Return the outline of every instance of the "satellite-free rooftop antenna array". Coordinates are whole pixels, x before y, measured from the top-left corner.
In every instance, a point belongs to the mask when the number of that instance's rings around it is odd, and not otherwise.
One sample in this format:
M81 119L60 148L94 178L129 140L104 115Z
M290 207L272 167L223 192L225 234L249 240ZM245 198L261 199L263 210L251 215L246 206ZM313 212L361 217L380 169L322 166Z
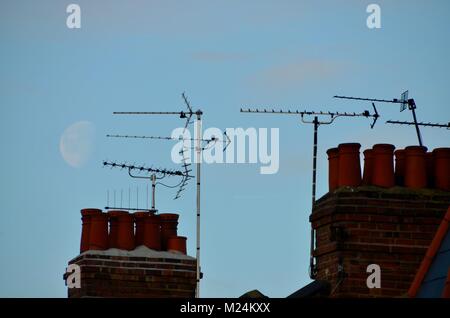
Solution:
M107 190L107 203L105 207L105 209L109 210L124 209L131 211L145 211L152 212L152 213L156 212L156 209L149 209L148 206L148 185L147 187L147 192L146 190L147 197L146 202L147 208L145 209L139 208L139 187L136 187L136 208L132 208L131 205L131 186L128 190L128 207L124 207L123 204L123 189L120 190L120 206L116 206L116 190L113 190L113 204L111 207L110 203L110 199L109 190Z
M167 140L170 141L195 141L199 140L203 144L201 147L201 151L206 150L212 148L216 143L220 142L224 145L222 151L225 151L228 146L231 142L230 138L227 135L225 130L223 133L224 138L220 139L217 137L213 136L210 138L186 138L181 136L177 138L176 137L162 136L153 136L131 135L111 135L109 134L105 137L114 138L137 139ZM187 175L190 171L190 164L186 156L186 152L190 149L194 149L192 147L188 147L184 144L182 150L179 152L182 157L182 165L184 168ZM186 178L185 182L181 183L178 191L174 199L178 199L181 195L182 191L186 188L187 182L190 178Z
M314 207L316 200L317 151L318 135L318 127L321 125L328 125L334 122L335 119L339 117L364 117L373 119L371 126L372 129L376 123L378 118L380 117L374 104L373 104L374 113L371 113L367 110L361 113L334 112L314 111L300 111L265 109L241 109L240 112L243 113L271 114L294 115L300 116L302 123L313 124L314 129L313 152L313 165L312 188L312 208ZM313 251L314 251L315 241L314 229L311 229L310 261L310 276L313 280L316 275L316 266L314 262ZM307 116L312 116L313 118L308 120ZM319 120L319 117L324 118L323 120Z
M166 187L173 188L180 186L184 179L193 177L180 170L173 170L157 168L150 168L143 166L130 165L125 163L119 163L107 161L104 161L103 164L104 167L118 168L122 170L127 169L130 177L134 178L147 179L151 180L152 184L152 200L151 209L147 210L153 213L157 211L155 205L155 199L156 185L158 184L162 185ZM177 184L172 186L156 181L172 176L177 176L183 179ZM144 176L132 173L133 171L137 171L137 173L147 173L151 176ZM107 209L115 209L115 207L104 207ZM130 207L128 210L140 210L137 208L135 209Z
M132 135L117 135L119 134L113 135L109 134L105 136L110 138L114 138L137 139L150 139L157 140L180 141L197 141L199 138L185 138L180 136L179 138L166 136L154 136ZM224 145L223 151L225 151L231 141L227 135L225 130L224 132L225 139L220 139L217 137L213 136L210 138L200 138L200 141L204 143L201 150L205 150L210 148L219 142L223 143Z
M450 130L450 122L446 124L434 123L429 122L427 123L423 122L413 123L415 122L403 121L399 121L389 120L385 123L393 124L406 125L416 125L416 124L420 126L428 127L443 128L447 128L447 130Z
M204 113L199 109L194 112L185 94L182 92L182 98L187 109L184 111L164 111L136 112L115 112L112 114L121 115L174 115L178 116L182 119L185 119L184 129L187 129L190 124L192 124L191 118L195 115L197 120L196 127L196 145L195 149L196 153L196 183L197 187L196 204L196 217L197 221L196 228L196 259L197 263L196 270L196 297L198 298L200 294L200 281L201 277L200 266L200 188L201 168L202 142L201 138L202 134L202 122L201 118ZM184 147L180 152L183 158L184 175L189 177L189 168L190 164L185 156L188 149ZM175 198L178 198L180 193L185 187L189 178L185 177L182 181L179 187L179 189Z
M423 144L419 126L420 126L418 122L415 110L417 107L415 102L413 98L408 98L408 90L402 93L400 99L395 98L390 100L382 99L366 98L347 96L338 96L340 95L333 96L334 98L343 99L363 101L371 101L374 106L374 102L400 104L400 112L401 112L408 108L412 112L413 118L413 123L415 127L420 147L424 145Z

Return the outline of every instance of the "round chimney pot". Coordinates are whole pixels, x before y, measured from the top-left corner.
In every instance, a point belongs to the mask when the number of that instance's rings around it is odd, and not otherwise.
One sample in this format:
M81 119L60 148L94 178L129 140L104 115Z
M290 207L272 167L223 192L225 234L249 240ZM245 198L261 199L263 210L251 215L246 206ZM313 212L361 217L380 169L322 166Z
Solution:
M410 146L405 148L405 186L409 188L419 189L427 187L426 160L426 154L427 148L420 146Z
M151 214L145 218L144 223L143 243L142 244L153 250L161 250L161 238L160 219L159 215Z
M338 188L339 180L339 153L338 148L332 148L327 150L328 159L329 163L329 191L331 192Z
M124 250L130 250L134 249L134 229L133 216L126 211L120 210L112 210L108 212L110 225L109 242L109 248L116 248Z
M434 183L436 188L446 191L450 191L450 148L437 148L433 150L434 158Z
M395 146L391 144L377 144L373 146L373 167L372 184L376 186L388 188L395 186L394 169L394 164L393 159Z
M91 221L90 225L89 234L89 250L104 250L108 249L108 215L105 213L101 213L99 214L95 213L90 216Z
M361 183L361 174L360 157L359 150L361 146L359 143L346 143L338 145L339 157L339 181L338 183L339 187L344 186L358 187Z
M177 231L178 221L179 215L174 213L163 213L159 215L161 227L161 249L163 250L167 250L167 241L169 237L173 236L177 236Z
M108 239L110 248L117 248L118 234L118 216L122 214L126 214L127 212L128 211L118 210L111 210L107 212L107 214L109 218L109 235Z
M186 244L187 238L183 236L172 236L168 238L167 243L167 251L172 252L178 252L186 255Z
M97 215L102 213L102 210L93 208L87 208L81 210L82 220L82 230L80 244L80 253L81 253L89 249L89 238L91 222L91 216L93 215Z

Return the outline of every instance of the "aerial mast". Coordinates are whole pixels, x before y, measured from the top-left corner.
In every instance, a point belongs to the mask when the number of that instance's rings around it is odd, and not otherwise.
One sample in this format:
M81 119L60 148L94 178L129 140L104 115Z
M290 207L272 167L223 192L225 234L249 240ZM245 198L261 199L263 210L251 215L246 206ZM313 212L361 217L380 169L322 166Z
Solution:
M313 140L313 163L312 186L312 209L314 208L316 200L317 163L318 129L320 125L331 125L337 117L364 117L374 119L370 127L373 128L379 116L375 105L373 104L374 113L372 114L367 110L361 113L334 112L324 111L301 111L297 110L293 111L289 110L259 109L240 109L241 113L273 114L288 115L295 115L300 116L302 122L308 124L312 124L314 129ZM316 275L316 271L313 254L315 246L315 234L314 229L311 229L310 260L310 276L313 280ZM306 119L311 115L313 119ZM321 120L318 118L324 118Z

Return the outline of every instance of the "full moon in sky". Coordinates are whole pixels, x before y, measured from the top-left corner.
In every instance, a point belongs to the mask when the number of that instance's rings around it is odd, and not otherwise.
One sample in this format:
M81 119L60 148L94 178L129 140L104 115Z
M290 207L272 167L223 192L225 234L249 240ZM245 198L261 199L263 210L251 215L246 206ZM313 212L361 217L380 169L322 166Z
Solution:
M75 168L82 167L89 160L94 148L95 127L90 121L79 121L66 128L60 139L59 148L62 156L66 163Z

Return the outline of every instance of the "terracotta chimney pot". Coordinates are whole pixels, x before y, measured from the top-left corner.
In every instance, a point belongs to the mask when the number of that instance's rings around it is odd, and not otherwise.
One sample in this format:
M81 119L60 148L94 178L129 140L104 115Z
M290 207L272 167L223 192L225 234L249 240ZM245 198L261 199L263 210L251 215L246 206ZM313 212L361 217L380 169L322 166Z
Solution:
M144 231L143 244L149 248L155 250L161 250L161 238L160 219L159 215L151 214L145 219L144 224Z
M358 187L361 183L361 174L360 159L359 150L361 146L359 143L346 143L338 145L339 155L339 181L338 183L339 187L344 186Z
M173 237L169 237L167 241L167 251L172 252L179 252L183 254L186 254L186 244L187 238L182 236L171 236Z
M338 148L332 148L327 150L328 159L329 163L329 192L331 192L338 188L339 178L339 155Z
M177 232L178 220L179 216L178 214L170 213L161 213L163 214L159 214L161 225L161 249L165 251L166 249L167 251L167 241L169 237L173 236L177 236Z
M433 150L434 156L434 183L436 188L446 191L450 191L450 148L437 148Z
M104 250L108 249L108 215L105 213L96 214L91 214L90 220L91 220L89 232L89 250Z
M126 250L130 250L134 249L134 231L133 216L126 211L118 210L113 210L108 212L109 219L110 223L109 246L111 248L116 248Z
M427 148L420 146L410 146L405 148L405 186L409 188L416 188L414 189L424 188L427 186L426 163L426 154Z
M373 167L372 184L376 186L388 188L395 186L394 172L394 168L393 157L395 146L390 144L377 144L373 146Z
M87 209L83 209L81 210L82 220L82 229L80 247L80 253L81 253L89 249L89 239L91 223L91 216L93 215L97 215L102 213L102 210L98 209L88 208Z

